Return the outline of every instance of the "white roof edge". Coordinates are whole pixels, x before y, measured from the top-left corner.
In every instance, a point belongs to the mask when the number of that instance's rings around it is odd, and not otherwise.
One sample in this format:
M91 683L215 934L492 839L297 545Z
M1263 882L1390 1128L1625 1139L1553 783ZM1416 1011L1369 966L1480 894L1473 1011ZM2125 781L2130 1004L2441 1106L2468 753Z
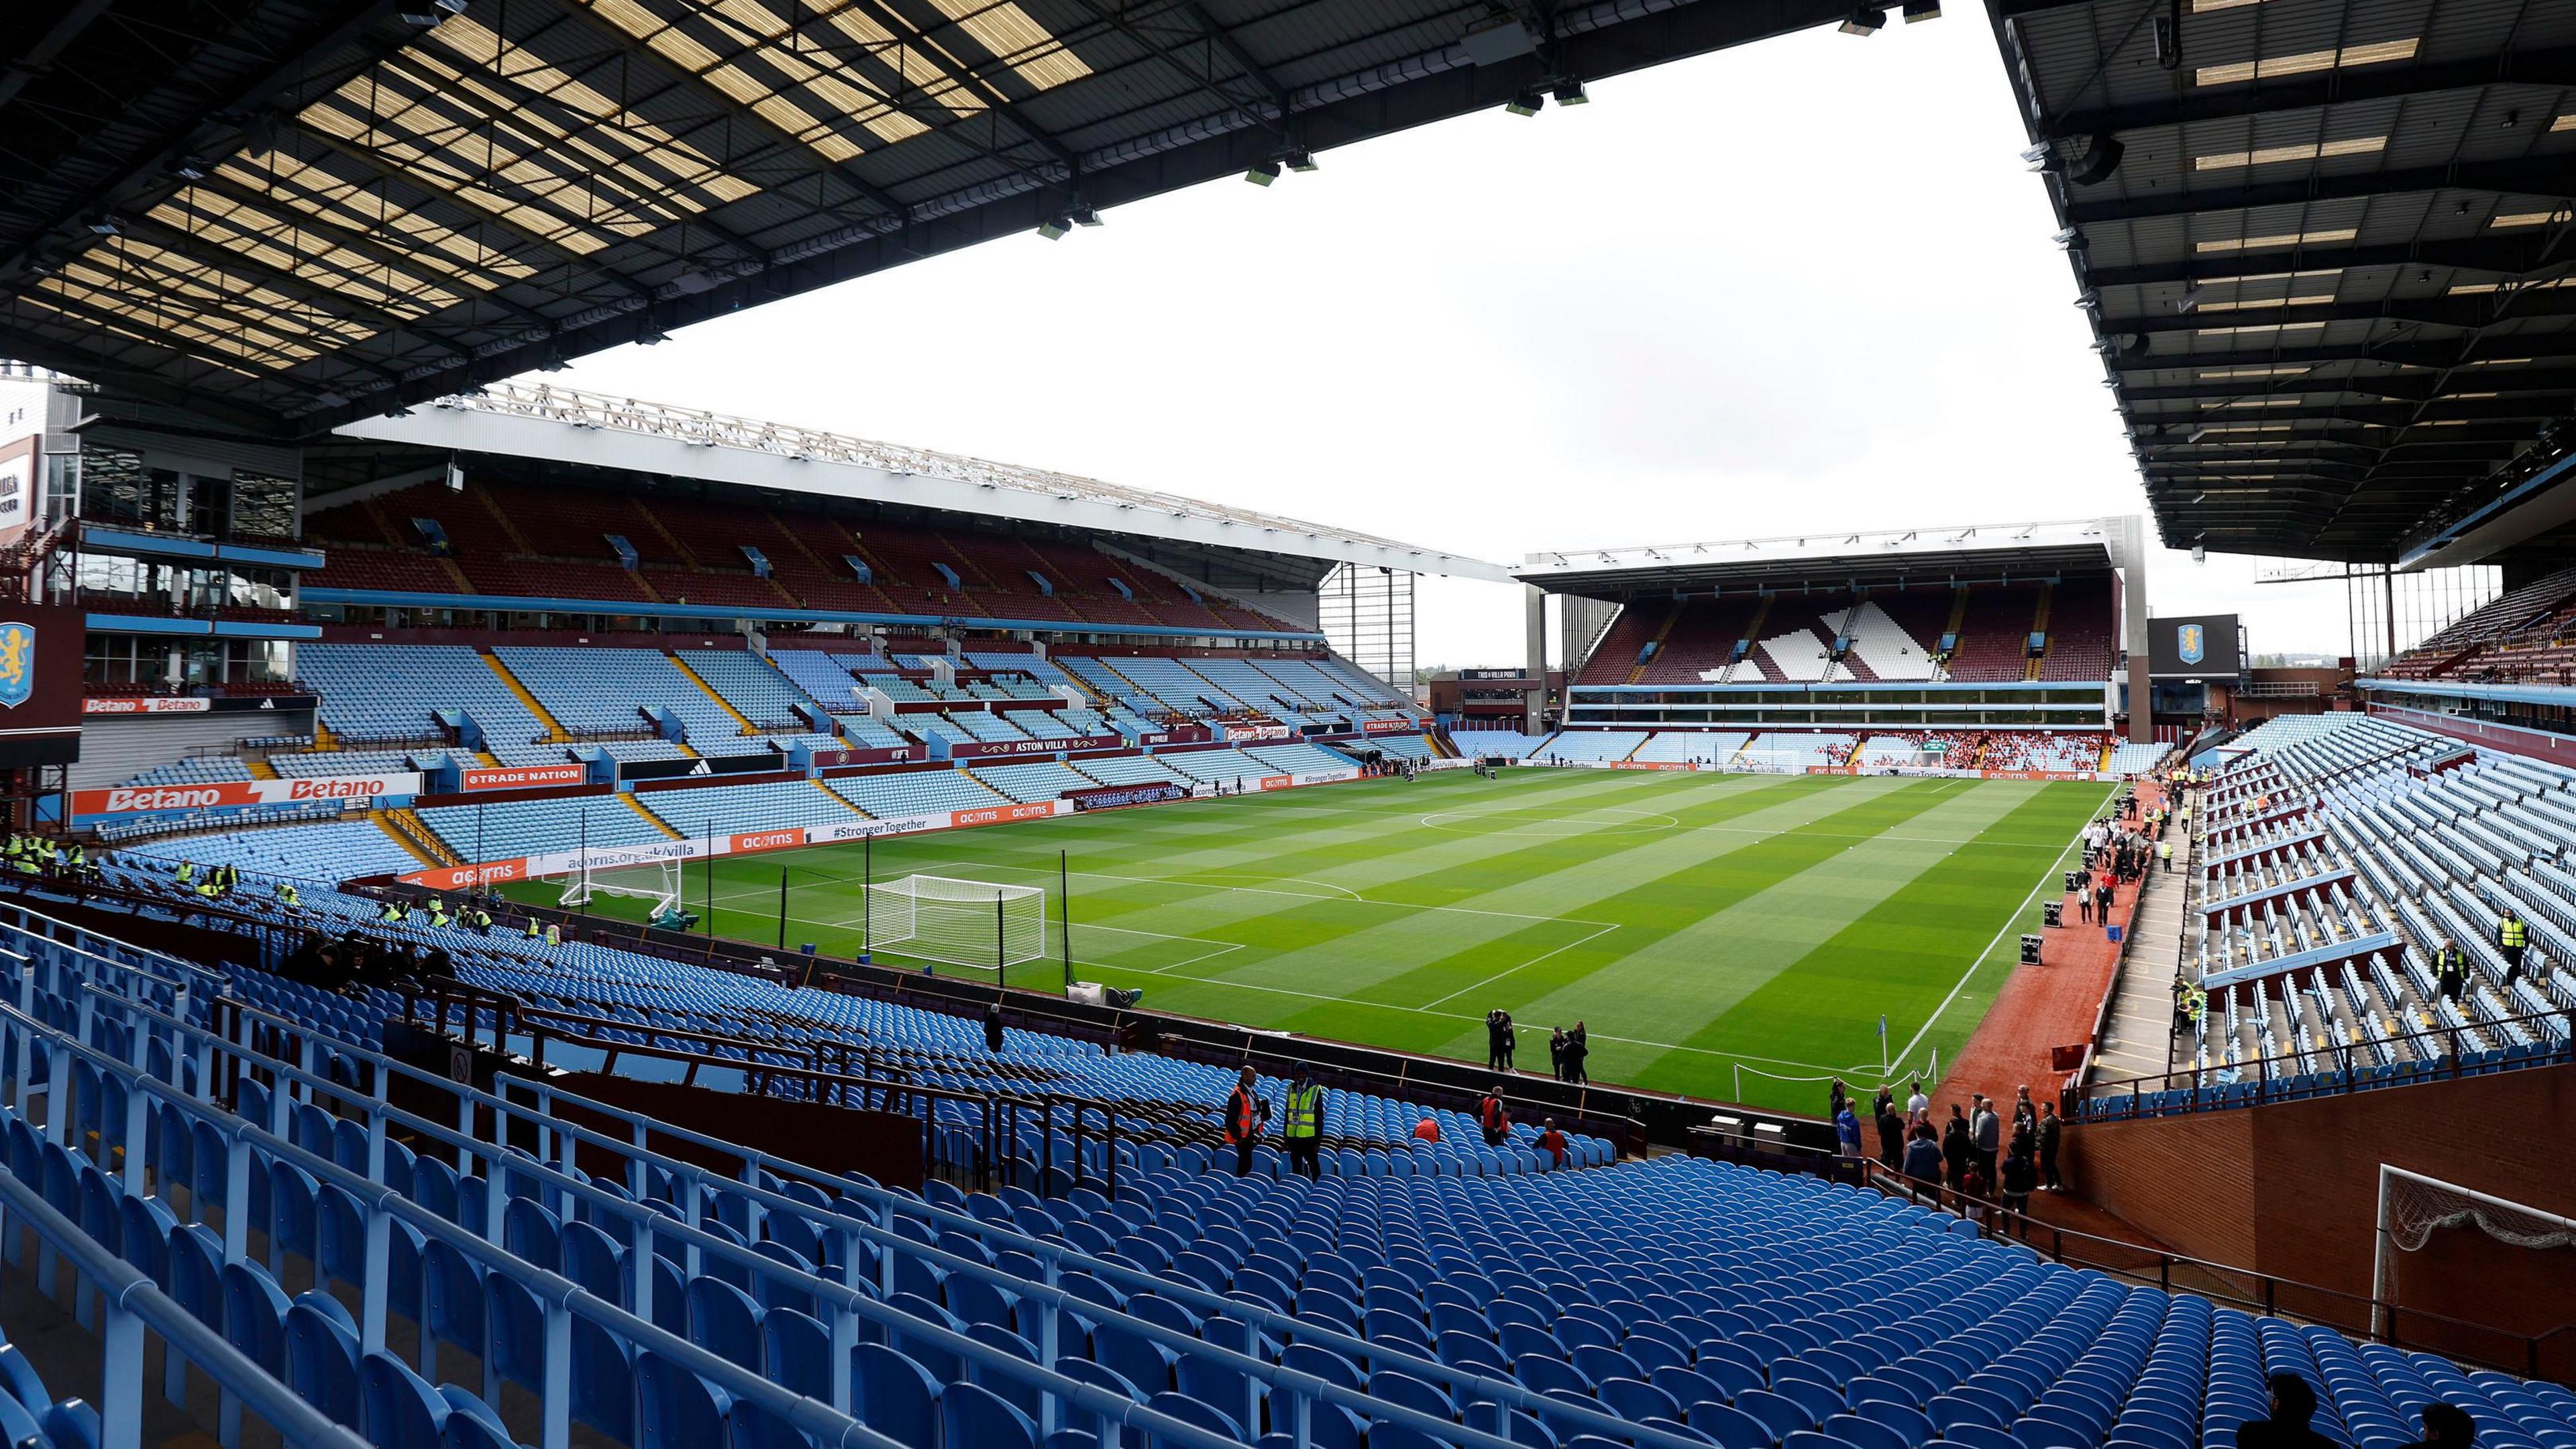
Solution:
M2021 549L2099 544L2113 565L2126 563L2120 526L2126 519L2096 518L1931 528L1812 532L1802 535L1658 545L1532 551L1512 571L1517 577L1578 576L1611 571L1721 563L1877 558L1969 551L2008 552Z
M1509 583L1513 572L1487 561L1323 525L1065 474L820 431L553 387L500 382L473 394L448 397L398 415L361 420L334 430L339 437L527 457L818 495L859 499L1220 547Z

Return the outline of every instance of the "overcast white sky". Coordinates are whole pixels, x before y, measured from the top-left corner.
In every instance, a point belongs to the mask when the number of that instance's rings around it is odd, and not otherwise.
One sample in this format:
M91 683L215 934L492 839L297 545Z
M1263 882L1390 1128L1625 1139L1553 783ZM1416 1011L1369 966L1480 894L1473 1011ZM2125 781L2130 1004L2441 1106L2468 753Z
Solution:
M1226 180L1104 213L1107 226L1048 242L1033 233L908 266L579 362L554 380L587 389L818 426L1306 516L1508 563L1533 549L2098 516L2145 509L2042 190L2016 156L2025 143L1992 38L1972 6L1864 39L1813 31L1593 85L1591 105L1521 118L1495 110L1318 156L1323 169L1264 189ZM2254 586L2252 559L2159 553L2149 575L2155 613L2244 612L2256 651L2344 651L2341 585ZM1518 597L1502 586L1433 582L1418 602L1422 663L1516 663Z

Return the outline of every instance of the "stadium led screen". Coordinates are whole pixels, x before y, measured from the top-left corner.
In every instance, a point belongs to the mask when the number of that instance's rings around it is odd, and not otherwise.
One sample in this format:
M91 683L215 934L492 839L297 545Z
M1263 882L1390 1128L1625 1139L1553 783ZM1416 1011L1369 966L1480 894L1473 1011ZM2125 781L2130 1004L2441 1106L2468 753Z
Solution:
M2149 673L2155 678L2231 678L2241 672L2240 627L2238 615L2155 618L2150 621Z

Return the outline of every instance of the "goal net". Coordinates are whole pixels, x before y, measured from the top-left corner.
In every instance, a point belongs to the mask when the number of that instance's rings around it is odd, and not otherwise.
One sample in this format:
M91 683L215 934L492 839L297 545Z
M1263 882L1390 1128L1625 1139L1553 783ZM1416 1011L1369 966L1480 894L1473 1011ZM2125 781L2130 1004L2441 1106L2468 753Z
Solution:
M868 885L867 937L870 949L964 967L998 971L1046 955L1046 894L1043 888L916 874L894 881Z
M682 891L682 861L671 859L613 866L594 866L587 860L566 878L559 905L570 908L584 907L601 898L628 898L648 901L650 915L657 918L679 909Z

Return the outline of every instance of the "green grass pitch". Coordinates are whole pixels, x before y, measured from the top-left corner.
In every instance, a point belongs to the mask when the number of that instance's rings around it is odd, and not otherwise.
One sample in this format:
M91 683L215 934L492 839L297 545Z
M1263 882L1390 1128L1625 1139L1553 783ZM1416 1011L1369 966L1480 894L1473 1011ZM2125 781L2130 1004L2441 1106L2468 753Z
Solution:
M1146 1008L1455 1057L1484 1058L1484 1013L1501 1005L1520 1023L1519 1065L1545 1072L1548 1027L1588 1022L1593 1080L1818 1111L1825 1073L1874 1079L1884 1050L1902 1069L1951 1058L1987 1009L2039 915L2042 886L2071 864L2074 835L2108 800L2103 785L1915 778L1738 775L1521 769L1490 782L1464 771L1150 807L876 841L872 866L880 882L914 872L1045 887L1051 953L1057 949L1058 851L1070 860L1071 950L1078 977L1144 989ZM689 864L687 901L721 936L778 941L782 871L787 885L785 942L847 959L861 947L861 847L848 845ZM1064 969L1055 959L1013 967L1012 985L1060 988ZM642 902L602 898L592 909L637 919ZM555 886L515 886L522 899L551 901Z

